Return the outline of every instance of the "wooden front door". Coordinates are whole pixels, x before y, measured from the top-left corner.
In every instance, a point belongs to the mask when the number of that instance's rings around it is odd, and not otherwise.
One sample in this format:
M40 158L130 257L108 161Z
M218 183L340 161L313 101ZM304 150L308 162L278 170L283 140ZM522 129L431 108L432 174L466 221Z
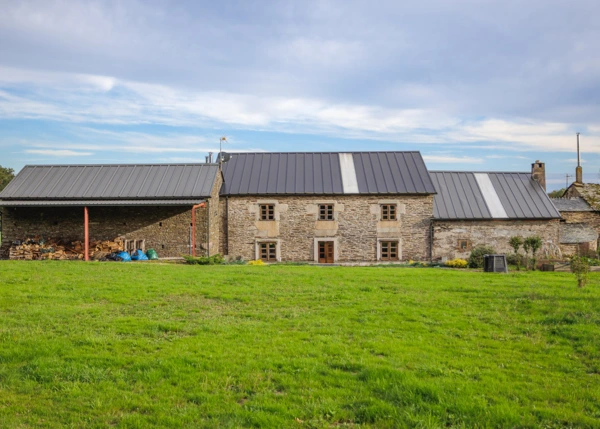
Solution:
M321 241L317 243L319 247L318 252L318 263L334 263L334 241Z

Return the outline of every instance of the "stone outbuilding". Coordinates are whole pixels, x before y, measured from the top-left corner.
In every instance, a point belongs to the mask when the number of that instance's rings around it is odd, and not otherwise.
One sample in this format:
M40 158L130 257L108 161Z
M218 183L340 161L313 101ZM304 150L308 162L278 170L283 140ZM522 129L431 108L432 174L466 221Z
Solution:
M355 262L387 262L413 259L426 261L431 253L429 235L435 189L419 152L370 152L336 153L248 153L232 154L230 160L223 165L225 184L222 190L223 234L223 252L231 257L272 261L302 261L320 263Z
M434 200L434 209L432 226L433 260L443 260L457 258L467 258L474 247L482 245L491 246L499 253L513 253L508 241L511 236L540 236L544 243L544 250L550 254L558 254L560 214L547 195L543 186L545 182L544 165L538 161L532 165L532 172L521 173L507 172L470 172L436 171L430 172L437 193Z
M600 227L600 217L596 211L581 197L573 197L571 198L553 198L552 202L559 211L561 215L560 245L563 255L584 254L595 253L597 250L597 246Z
M2 242L0 248L0 257L6 258L11 245L16 241L37 237L68 243L79 240L112 240L118 237L126 240L126 248L154 248L161 257L175 257L196 252L201 255L218 253L219 247L219 193L222 183L222 175L218 164L153 164L149 165L34 165L24 167L15 178L0 194L0 208L2 212Z

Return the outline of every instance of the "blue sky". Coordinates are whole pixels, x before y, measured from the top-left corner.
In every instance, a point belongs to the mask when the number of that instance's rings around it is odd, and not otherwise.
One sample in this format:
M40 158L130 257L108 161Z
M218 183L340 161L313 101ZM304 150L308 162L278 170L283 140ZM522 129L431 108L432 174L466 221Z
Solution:
M0 165L19 169L27 163L201 162L208 151L217 151L220 136L227 136L226 151L309 151L420 150L430 169L458 170L527 171L537 158L547 163L549 189L565 186L565 174L575 174L575 132L580 132L585 181L600 182L600 34L598 1L464 1L426 0L418 2L384 1L217 1L17 1L0 0Z

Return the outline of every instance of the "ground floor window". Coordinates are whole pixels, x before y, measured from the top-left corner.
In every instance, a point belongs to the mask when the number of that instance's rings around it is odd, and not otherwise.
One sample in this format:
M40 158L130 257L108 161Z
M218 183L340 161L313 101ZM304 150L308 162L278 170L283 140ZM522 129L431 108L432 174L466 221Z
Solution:
M265 262L277 262L277 242L262 242L258 244L259 248L259 258Z
M459 238L457 248L458 246L458 250L463 251L467 251L471 250L471 245L470 240L466 239L460 239Z
M398 253L398 241L380 241L380 259L383 261L395 261L399 260Z

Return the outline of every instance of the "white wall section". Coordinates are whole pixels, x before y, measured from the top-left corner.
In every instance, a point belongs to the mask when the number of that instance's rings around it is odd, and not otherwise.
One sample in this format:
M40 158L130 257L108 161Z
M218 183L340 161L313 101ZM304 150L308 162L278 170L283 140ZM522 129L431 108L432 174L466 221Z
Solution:
M509 218L487 173L474 173L475 178L484 198L489 210L492 217L495 218Z
M355 168L353 159L353 155L350 153L339 153L340 166L341 170L343 189L345 194L358 194L359 192Z

